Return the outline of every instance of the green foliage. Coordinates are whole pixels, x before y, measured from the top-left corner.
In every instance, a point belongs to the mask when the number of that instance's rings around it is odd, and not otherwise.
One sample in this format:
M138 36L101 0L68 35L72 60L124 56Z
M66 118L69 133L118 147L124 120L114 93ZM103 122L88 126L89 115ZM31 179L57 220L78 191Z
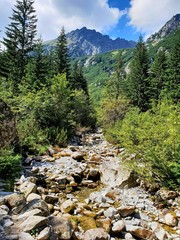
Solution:
M146 111L148 109L149 105L149 99L148 92L149 88L148 73L148 68L149 62L147 50L144 43L142 39L142 37L140 37L133 54L132 60L130 66L130 72L128 76L127 86L127 90L128 90L126 94L131 100L134 105L139 107L142 111Z
M112 132L115 130L116 134L114 136L116 141L119 145L124 147L130 152L136 154L136 161L134 165L131 161L129 165L133 166L138 173L152 181L158 181L163 184L169 187L177 187L180 183L179 179L180 161L180 124L180 108L176 105L164 100L156 106L156 105L150 110L141 114L138 108L134 108L126 114L126 117L121 121L116 123Z
M70 65L68 53L67 42L64 26L61 30L60 34L57 39L56 48L55 60L56 64L56 74L60 74L65 73L67 77L67 79L69 79L70 73L70 68L69 70Z
M7 28L6 26L6 36L3 40L3 44L5 45L6 49L6 56L4 64L8 66L6 75L12 80L14 88L14 92L17 91L17 86L21 81L24 75L25 71L25 67L27 63L28 55L33 49L34 41L36 33L36 25L37 19L36 19L34 7L33 8L34 1L30 0L26 0L20 1L17 0L11 18L10 16L11 22Z
M12 150L6 149L7 150L3 149L3 151L1 148L0 153L0 177L1 175L4 179L9 178L13 178L17 177L19 172L22 168L21 163L22 157L19 155L15 155Z
M165 50L161 48L160 48L158 52L155 57L155 59L151 66L150 71L149 82L150 80L149 94L152 99L158 101L162 92L165 88L167 80L167 75L168 63L167 54Z

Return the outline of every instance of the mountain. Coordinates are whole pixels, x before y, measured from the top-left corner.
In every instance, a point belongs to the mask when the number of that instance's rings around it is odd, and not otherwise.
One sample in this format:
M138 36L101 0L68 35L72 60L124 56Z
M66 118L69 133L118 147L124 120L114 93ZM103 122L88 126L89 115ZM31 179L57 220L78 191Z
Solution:
M163 39L167 37L174 32L179 29L180 29L180 14L177 14L171 18L158 32L152 35L148 38L146 42L149 43L156 43Z
M107 35L103 35L100 33L94 30L86 29L88 28L84 27L81 29L77 29L68 33L67 34L67 40L69 51L70 58L71 57L78 57L90 55L91 56L96 55L94 54L104 53L112 50L126 48L134 48L136 44L136 42L123 39L119 38L113 40ZM54 40L43 43L45 44L45 48L48 50L54 47L56 43L56 39Z

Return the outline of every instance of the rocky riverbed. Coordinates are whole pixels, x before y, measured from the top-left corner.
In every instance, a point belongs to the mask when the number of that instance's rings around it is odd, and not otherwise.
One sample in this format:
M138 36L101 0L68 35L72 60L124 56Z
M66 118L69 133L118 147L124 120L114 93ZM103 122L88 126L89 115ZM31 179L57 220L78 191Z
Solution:
M26 171L16 183L14 193L6 194L5 192L0 198L0 240L31 240L35 239L40 240L56 240L60 239L69 240L115 240L122 239L131 240L135 239L162 240L170 239L175 240L180 240L180 198L177 192L160 189L155 189L148 188L149 192L143 188L144 184L138 180L135 176L124 167L124 159L132 156L126 156L125 150L120 148L115 147L104 141L102 132L92 134L87 134L83 136L81 145L74 145L63 148L53 147L49 149L49 154L45 156L35 157L30 157L25 160L26 166Z

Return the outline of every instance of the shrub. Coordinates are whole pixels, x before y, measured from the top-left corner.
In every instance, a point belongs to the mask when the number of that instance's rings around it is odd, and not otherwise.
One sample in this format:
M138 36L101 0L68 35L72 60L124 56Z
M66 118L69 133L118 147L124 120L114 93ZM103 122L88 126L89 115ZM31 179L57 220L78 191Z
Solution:
M12 150L1 150L0 153L0 175L3 179L10 178L15 178L22 169L21 163L22 157L19 155L15 155Z
M138 108L134 108L126 114L126 117L122 121L118 121L111 132L115 132L114 136L117 143L122 146L126 148L130 152L136 154L135 164L131 161L129 165L134 168L138 173L152 181L157 181L169 187L177 187L180 183L180 123L180 110L178 106L164 100L164 101L155 106L150 110L141 114Z

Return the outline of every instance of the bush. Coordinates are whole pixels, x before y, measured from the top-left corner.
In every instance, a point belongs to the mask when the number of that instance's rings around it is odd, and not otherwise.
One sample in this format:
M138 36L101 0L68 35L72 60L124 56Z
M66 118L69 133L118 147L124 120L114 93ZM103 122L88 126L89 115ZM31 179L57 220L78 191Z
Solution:
M152 181L156 181L160 182L165 185L172 188L177 187L180 183L180 113L180 109L178 106L166 101L164 101L155 106L150 110L141 114L138 108L134 108L127 113L125 118L121 121L117 121L114 127L112 128L111 133L114 134L115 141L121 146L125 147L130 153L136 153L135 165L133 162L130 162L131 167L135 168L138 173Z
M15 155L12 150L1 150L0 153L0 175L3 179L10 178L15 178L19 173L22 169L21 163L22 157L19 155Z

